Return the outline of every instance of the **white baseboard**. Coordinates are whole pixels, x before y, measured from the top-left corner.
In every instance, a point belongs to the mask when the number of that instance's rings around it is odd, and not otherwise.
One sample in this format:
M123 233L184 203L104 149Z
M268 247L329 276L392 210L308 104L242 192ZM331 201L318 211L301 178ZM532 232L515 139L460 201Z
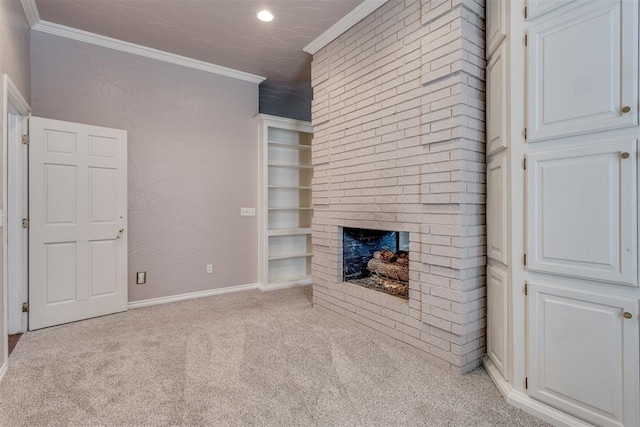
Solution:
M263 284L257 284L257 289L258 289L264 292L286 289L301 286L308 286L312 284L310 279L303 279L299 280L295 280L291 281L265 285Z
M182 294L172 296L129 302L128 305L128 309L138 308L187 300L192 299L224 294L243 291L258 289L260 285L259 283L251 283L253 284L240 285L208 290Z
M486 371L498 389L505 399L507 403L556 426L571 427L588 427L592 425L533 399L524 393L514 390L510 383L505 379L492 362L491 359L485 356L483 360L483 365Z
M0 368L0 383L3 380L8 370L8 362L4 362Z

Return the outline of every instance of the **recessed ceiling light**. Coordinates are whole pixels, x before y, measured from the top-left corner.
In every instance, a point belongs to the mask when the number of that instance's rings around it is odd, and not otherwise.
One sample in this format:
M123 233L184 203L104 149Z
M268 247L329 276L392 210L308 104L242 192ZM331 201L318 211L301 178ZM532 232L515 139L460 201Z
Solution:
M272 13L271 13L267 10L261 10L261 11L257 13L257 18L262 21L264 22L268 22L272 21L274 17Z

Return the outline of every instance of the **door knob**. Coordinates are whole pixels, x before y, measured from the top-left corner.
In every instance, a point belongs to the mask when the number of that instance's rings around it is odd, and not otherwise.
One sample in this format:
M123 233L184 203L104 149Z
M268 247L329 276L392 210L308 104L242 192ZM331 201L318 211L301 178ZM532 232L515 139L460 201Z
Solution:
M116 237L116 239L120 239L122 237L125 230L123 227L122 229L120 229Z
M621 111L622 113L626 113L630 112L631 108L629 106L626 106L622 107Z
M634 316L629 312L624 312L623 315L624 318L626 319L630 319Z
M630 154L627 152L622 152L620 155L622 159L626 159L630 157Z

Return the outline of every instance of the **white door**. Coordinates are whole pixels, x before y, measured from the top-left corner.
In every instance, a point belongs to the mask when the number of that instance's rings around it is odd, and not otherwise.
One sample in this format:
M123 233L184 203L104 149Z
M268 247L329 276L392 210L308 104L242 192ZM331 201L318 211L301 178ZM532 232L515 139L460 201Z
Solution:
M560 11L536 22L529 27L528 40L528 85L527 136L529 142L597 131L638 125L638 18L637 1L616 0L601 1L578 2L576 7Z
M635 140L617 141L603 141L595 144L529 154L527 158L527 195L528 235L527 266L529 270L594 280L598 280L637 287L637 206L636 202L637 186L637 153Z
M127 309L127 241L126 237L127 189L126 165L127 153L127 136L125 131L32 117L30 121L30 136L29 199L30 203L29 276L29 329L36 329L122 311Z
M639 403L639 361L638 299L615 297L605 294L590 293L530 282L528 286L529 359L528 386L530 396L600 426L640 426Z

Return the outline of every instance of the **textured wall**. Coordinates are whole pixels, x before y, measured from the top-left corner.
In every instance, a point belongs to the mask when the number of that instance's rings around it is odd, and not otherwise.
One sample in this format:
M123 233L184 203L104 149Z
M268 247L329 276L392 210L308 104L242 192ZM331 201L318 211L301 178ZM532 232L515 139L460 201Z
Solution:
M486 307L485 273L484 164L484 0L391 0L313 56L312 69L314 138L312 148L314 170L313 191L314 221L312 230L313 250L313 299L316 306L342 315L358 325L446 367L466 371L478 367L485 350ZM410 232L410 289L408 302L342 281L342 226Z
M8 74L25 99L29 102L31 93L30 80L30 29L20 2L15 0L0 0L0 72Z
M128 130L128 188L129 300L133 301L257 282L257 217L239 217L240 207L257 205L257 179L258 127L253 118L258 112L258 85L40 33L34 33L32 39L32 83L34 115ZM135 285L135 271L148 271L147 285ZM214 274L205 274L208 262L214 265Z
M307 83L301 84L285 85L273 83L266 81L259 85L259 107L260 113L300 120L307 121L311 121L311 111L312 89Z
M13 0L0 0L0 74L7 73L26 100L30 102L30 30L20 2ZM4 306L0 306L0 331L4 331L4 325L5 319ZM4 358L6 338L1 338L0 343L0 358ZM2 199L2 174L0 174L0 204ZM3 287L0 285L0 301L3 301ZM2 103L0 103L0 118L4 115ZM0 229L0 238L4 239L4 229ZM0 263L0 277L3 277L3 267ZM0 245L0 259L2 259L2 245ZM1 127L2 121L0 119L0 132L5 132ZM2 154L0 149L0 163ZM1 208L5 210L6 206Z

